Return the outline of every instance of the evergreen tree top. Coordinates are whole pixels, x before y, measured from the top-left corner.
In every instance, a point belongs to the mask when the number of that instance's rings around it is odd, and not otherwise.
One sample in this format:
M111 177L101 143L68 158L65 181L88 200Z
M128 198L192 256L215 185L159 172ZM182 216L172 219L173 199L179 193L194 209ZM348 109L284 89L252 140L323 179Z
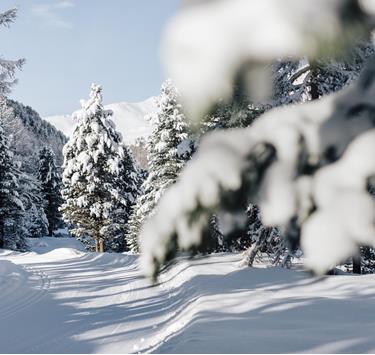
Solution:
M157 102L159 110L149 116L154 127L153 132L147 143L148 159L151 170L157 166L160 167L159 173L166 169L170 171L169 164L174 165L178 171L184 163L184 159L181 158L178 153L178 146L188 138L188 128L181 104L179 102L179 94L177 89L173 86L172 82L169 78L163 84L161 88L161 94Z
M53 151L50 147L43 147L39 152L39 157L45 159L54 159L55 157L55 155Z
M40 181L45 183L49 181L54 185L58 185L57 180L59 179L57 169L55 162L55 155L52 149L48 147L43 147L39 152L39 162L38 177Z
M85 99L80 100L81 108L80 110L76 111L72 115L74 119L78 121L86 119L93 116L99 112L102 113L105 117L110 116L114 113L110 110L104 110L102 99L102 86L92 83L89 98L88 100L83 100Z
M81 100L81 110L74 112L73 116L78 122L77 126L70 140L64 147L63 151L65 158L64 167L71 171L71 168L77 169L81 165L80 171L82 172L91 170L98 160L103 159L104 164L108 169L114 173L118 174L120 161L124 156L124 148L122 142L122 136L115 128L114 123L108 117L112 115L112 111L104 110L102 102L102 87L92 83L89 100ZM66 165L67 156L70 161L70 167ZM76 157L70 160L74 156Z

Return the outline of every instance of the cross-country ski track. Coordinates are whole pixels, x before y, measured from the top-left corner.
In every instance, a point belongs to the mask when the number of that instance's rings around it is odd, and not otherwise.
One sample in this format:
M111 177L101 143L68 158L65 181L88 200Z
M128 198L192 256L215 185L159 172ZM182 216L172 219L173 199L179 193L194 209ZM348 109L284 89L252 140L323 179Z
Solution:
M314 278L300 268L288 270L260 265L253 268L238 268L236 264L241 257L237 254L222 254L192 259L182 258L162 273L157 285L142 277L138 267L138 256L127 254L102 254L85 252L78 242L70 238L60 238L56 242L49 237L31 241L33 251L24 254L0 249L0 348L2 353L127 353L150 352L192 353L331 352L375 352L373 311L375 304L375 277L371 275L359 276L345 275Z

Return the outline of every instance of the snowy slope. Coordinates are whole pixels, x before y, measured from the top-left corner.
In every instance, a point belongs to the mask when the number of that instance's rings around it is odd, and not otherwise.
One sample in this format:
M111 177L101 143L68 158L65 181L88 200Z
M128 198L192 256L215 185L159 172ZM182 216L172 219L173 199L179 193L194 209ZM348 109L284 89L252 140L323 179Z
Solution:
M113 115L112 118L117 128L122 134L126 143L133 143L137 138L146 137L151 133L151 127L148 121L144 117L156 110L156 105L153 97L152 97L142 102L134 103L121 102L108 105L104 107L113 111ZM70 115L62 115L60 116L55 116L45 117L44 119L53 125L67 136L70 137L74 130L76 123L71 117Z
M38 163L36 152L47 146L53 150L56 156L58 165L62 163L62 149L66 141L66 137L52 125L43 120L38 113L32 108L14 100L7 99L7 103L12 109L15 116L11 115L8 120L6 116L1 118L2 127L4 128L6 133L11 139L11 143L12 149L15 153L17 158L23 162L23 166L29 171L33 171Z
M163 274L159 284L152 287L139 273L136 256L121 254L107 254L87 253L71 248L71 238L66 238L67 246L40 254L33 252L22 254L0 250L0 336L1 352L24 353L127 353L148 352L231 353L328 352L375 352L373 307L375 295L375 276L335 276L314 279L302 271L261 267L239 269L234 266L240 256L231 254L207 257L192 261L182 260ZM52 246L50 237L40 241ZM61 237L59 247L65 243Z

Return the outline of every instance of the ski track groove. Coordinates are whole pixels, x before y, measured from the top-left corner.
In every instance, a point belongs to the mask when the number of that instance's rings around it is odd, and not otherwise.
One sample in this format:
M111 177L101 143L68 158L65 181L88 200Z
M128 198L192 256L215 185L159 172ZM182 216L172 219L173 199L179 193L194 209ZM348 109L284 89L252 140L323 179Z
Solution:
M62 333L57 336L53 336L51 340L45 340L45 334L43 337L43 343L29 347L23 350L24 353L43 353L43 349L48 348L49 352L52 350L51 346L53 346L54 352L60 352L62 342L69 338L79 334L87 330L87 324L82 324L81 326L75 327L68 331ZM134 286L135 281L130 281L121 287L124 292L115 297L120 299L120 303L125 302L131 299L135 299L134 295L139 292L134 292L135 287ZM131 275L129 275L129 279L134 278L133 272L137 271L137 268L132 261L131 258L127 258L125 263L121 263L121 267L130 268ZM116 333L119 328L125 324L123 323L118 323L114 328L108 335L110 336ZM89 264L97 259L97 255L92 255L90 259L84 261ZM65 345L63 352L67 352L67 349ZM78 295L80 291L75 291L74 294ZM91 278L95 278L92 275ZM104 274L107 276L107 273Z
M167 279L164 286L160 285L158 286L159 292L167 291L168 294L167 299L168 300L162 309L168 312L164 319L159 322L157 326L157 331L151 337L156 340L150 342L145 346L137 348L137 353L153 353L160 347L169 339L179 332L185 325L178 327L170 327L175 324L177 318L186 311L190 310L190 307L194 305L197 300L187 305L184 303L175 307L175 301L182 295L180 291L176 292L176 289L171 281L174 277L178 277L178 273L170 278L166 275Z
M21 266L32 275L26 281L28 284L34 277L37 279L38 285L32 285L33 292L31 295L27 294L24 294L24 297L17 303L12 306L8 307L4 309L0 309L0 319L4 320L9 318L41 301L46 295L51 286L51 282L48 276L45 272L29 267ZM17 288L13 289L16 290Z
M18 350L22 353L69 352L74 349L75 343L86 339L95 343L95 334L103 328L102 337L112 338L115 343L122 333L126 333L131 324L126 321L127 313L127 307L139 307L139 300L155 297L156 304L146 311L147 325L142 327L147 329L145 337L135 329L134 342L130 340L128 352L135 353L139 352L148 353L155 351L184 327L186 322L181 322L182 316L185 312L190 313L196 301L187 304L183 300L179 302L183 295L180 286L175 286L174 278L187 277L178 270L173 270L165 274L162 282L150 292L145 281L138 278L141 274L136 259L131 256L123 258L112 259L106 254L93 253L69 258L52 260L39 261L36 267L27 260L16 263L29 271L29 277L19 281L13 288L14 290L28 282L34 292L28 295L23 292L20 300L13 300L14 305L5 309L0 309L0 319L8 318L40 302L50 291L56 306L63 305L67 301L72 304L71 313L60 319L61 328L47 327L44 332L31 339ZM97 296L99 300L103 297L103 302L85 307L77 307L79 299L88 296L93 297ZM110 324L111 318L117 311L117 307L123 310L123 322L119 316L118 323ZM77 311L88 316L76 323L69 322L75 319ZM62 299L54 296L62 292L68 292ZM74 283L80 284L79 288L71 288ZM102 285L100 289L95 290L95 284ZM17 339L12 339L13 344L17 345ZM102 343L98 340L98 347ZM94 286L93 292L89 289ZM86 275L83 280L81 275ZM98 322L99 326L94 325Z

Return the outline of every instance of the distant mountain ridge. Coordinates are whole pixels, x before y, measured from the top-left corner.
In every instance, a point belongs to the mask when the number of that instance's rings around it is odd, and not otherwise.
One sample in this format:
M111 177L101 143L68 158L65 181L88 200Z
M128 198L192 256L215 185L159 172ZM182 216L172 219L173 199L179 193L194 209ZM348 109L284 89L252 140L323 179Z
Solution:
M144 101L136 103L120 102L106 105L105 108L113 111L112 119L116 125L116 129L123 135L124 142L127 144L134 144L137 139L142 138L146 138L152 133L152 126L145 118L145 116L156 111L157 107L156 102L154 97L151 97ZM64 133L65 136L70 137L72 134L77 123L72 119L71 115L57 115L46 117L43 119L51 124L59 130Z
M28 170L34 170L37 162L37 156L40 149L44 147L50 147L54 152L56 156L58 165L61 165L63 160L62 153L62 149L67 140L66 136L52 125L41 118L39 114L32 108L14 100L7 99L7 104L12 110L14 114L9 118L3 118L2 125L9 138L11 147L14 152L24 164Z

